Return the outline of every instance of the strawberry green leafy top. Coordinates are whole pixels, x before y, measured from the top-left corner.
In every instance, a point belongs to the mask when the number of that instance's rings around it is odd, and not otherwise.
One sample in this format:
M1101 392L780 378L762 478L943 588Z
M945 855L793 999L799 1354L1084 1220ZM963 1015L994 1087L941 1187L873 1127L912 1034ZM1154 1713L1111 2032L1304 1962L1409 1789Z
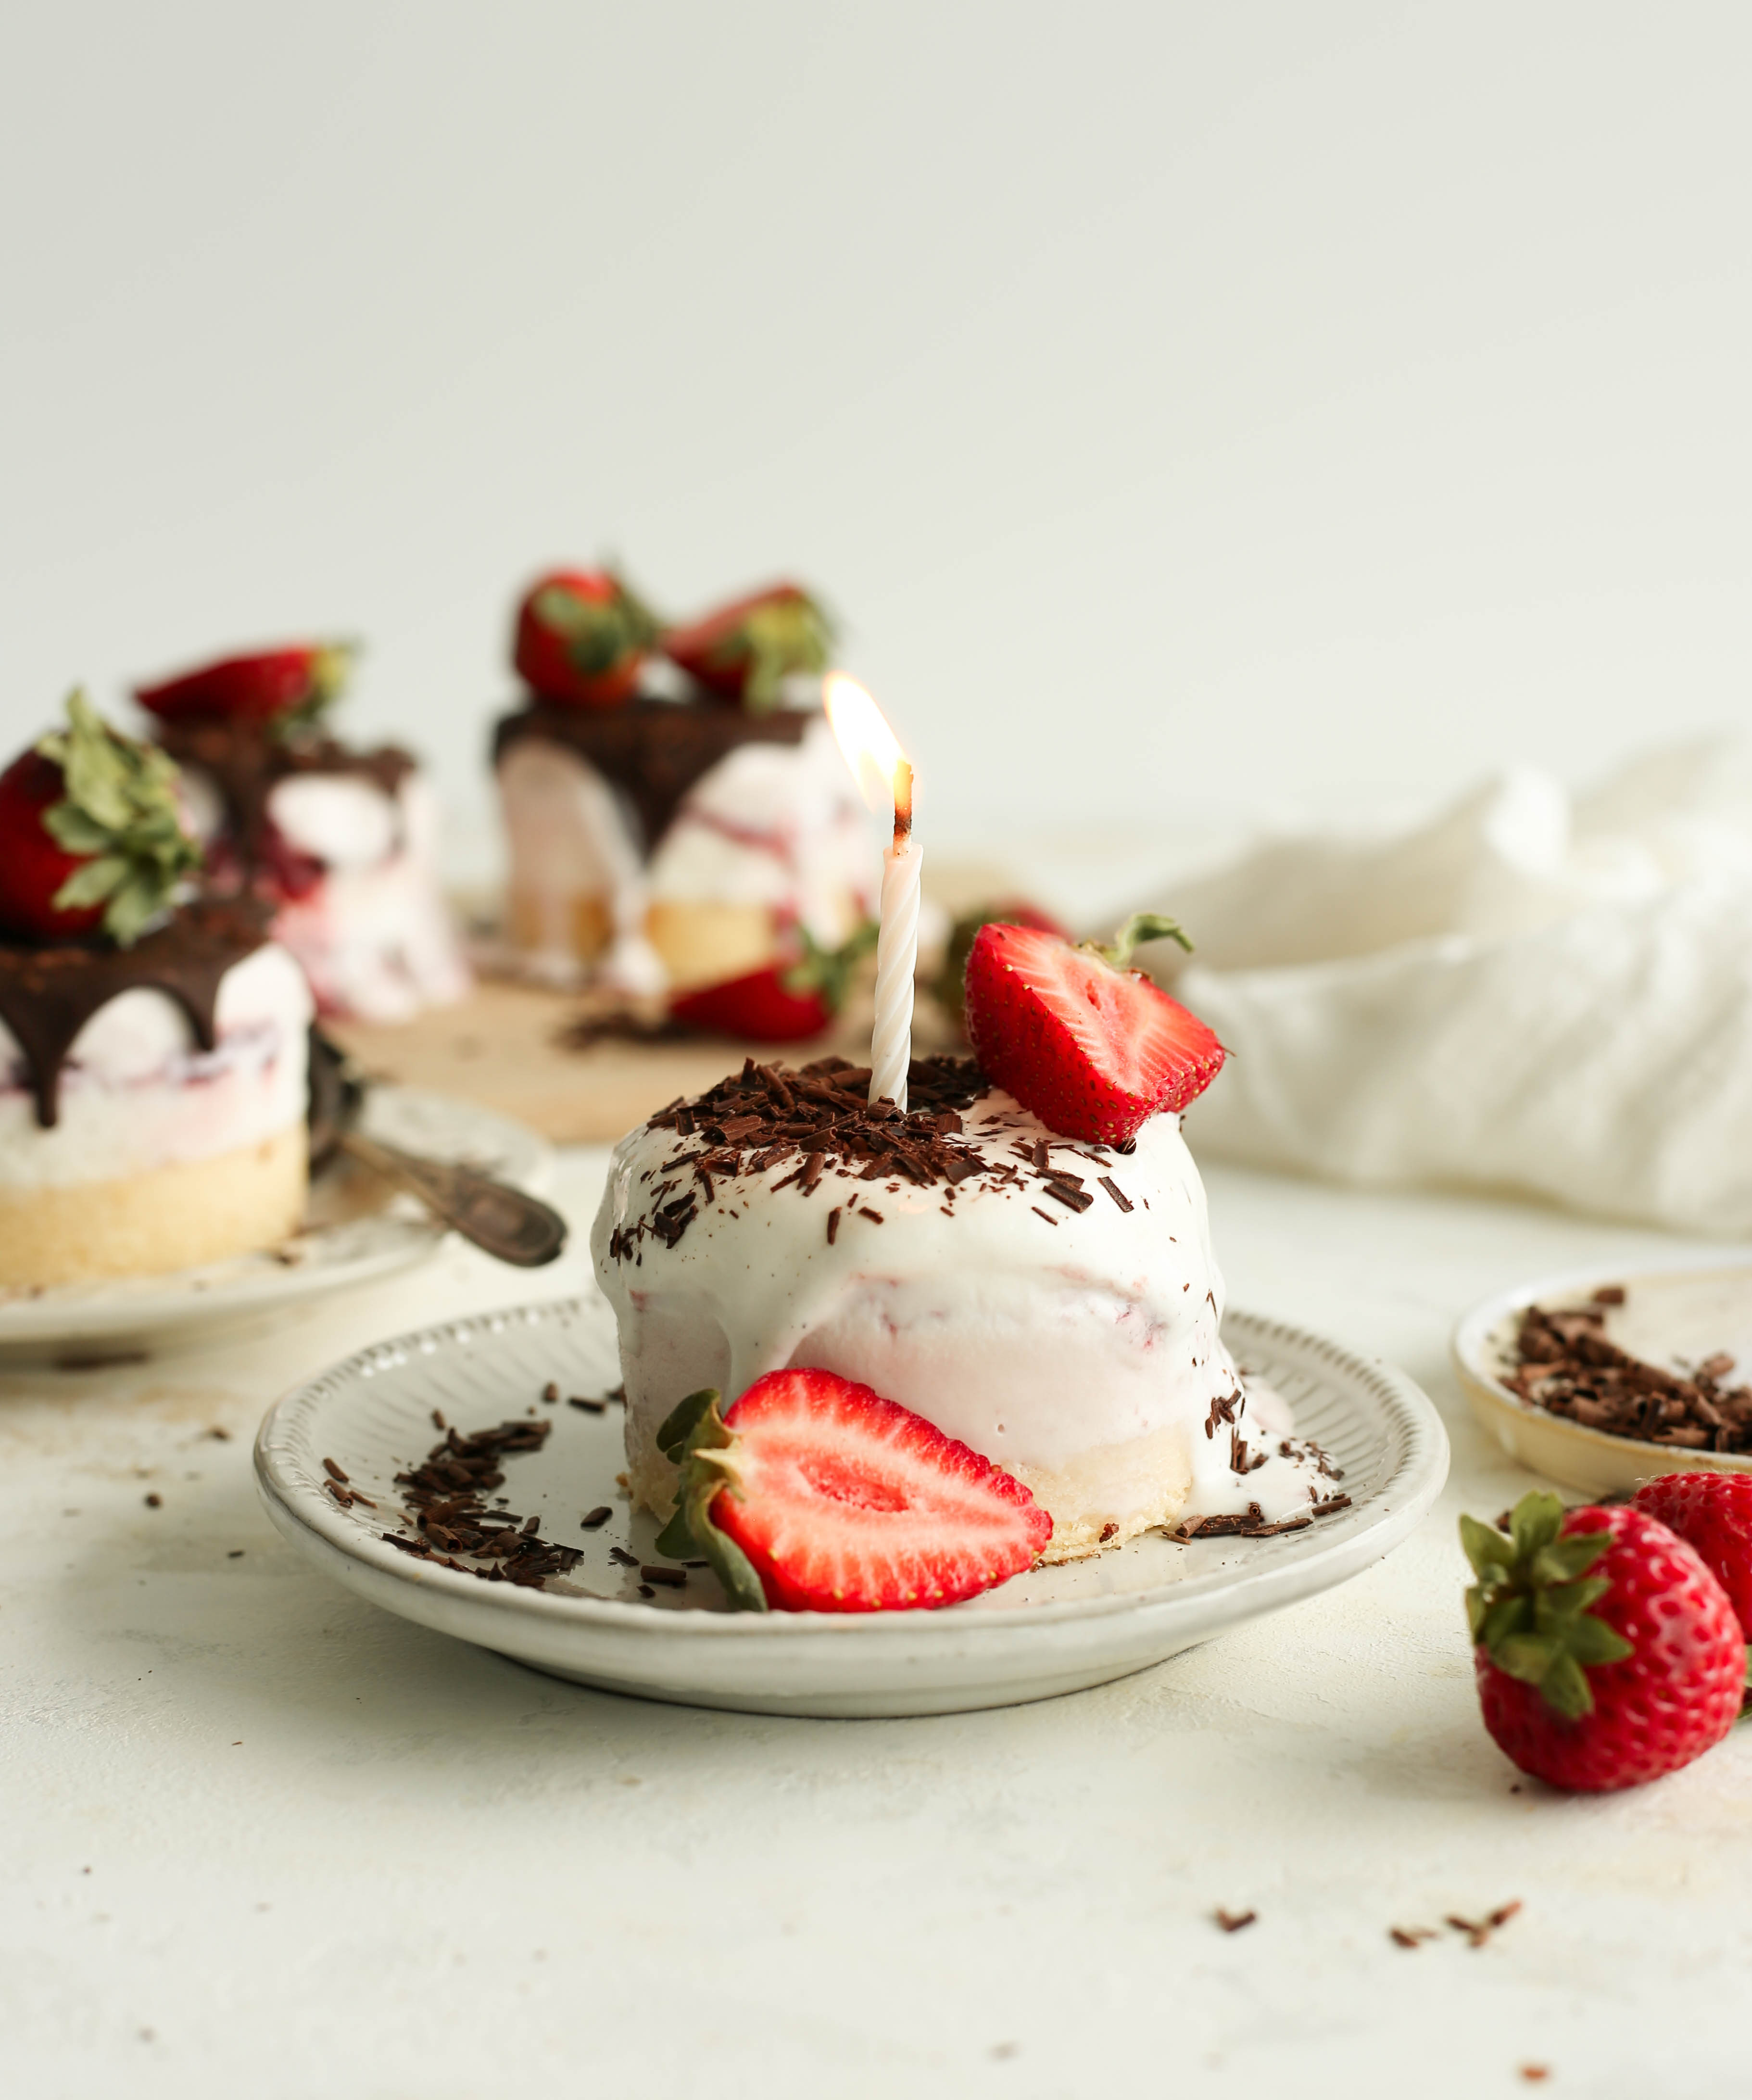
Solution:
M1549 1707L1571 1721L1592 1710L1595 1701L1586 1673L1592 1666L1621 1660L1632 1653L1631 1644L1590 1609L1611 1587L1607 1578L1587 1575L1613 1542L1604 1529L1561 1535L1564 1511L1556 1495L1533 1490L1522 1497L1511 1512L1507 1535L1466 1515L1460 1518L1461 1542L1477 1580L1466 1595L1472 1639L1508 1675L1538 1688Z
M66 794L43 813L42 823L59 845L84 862L64 883L54 899L55 909L71 910L104 904L103 929L119 946L130 946L171 902L179 882L201 862L201 849L185 831L175 792L179 769L161 749L124 736L107 724L79 690L67 702L68 727L42 737L36 749L62 770Z

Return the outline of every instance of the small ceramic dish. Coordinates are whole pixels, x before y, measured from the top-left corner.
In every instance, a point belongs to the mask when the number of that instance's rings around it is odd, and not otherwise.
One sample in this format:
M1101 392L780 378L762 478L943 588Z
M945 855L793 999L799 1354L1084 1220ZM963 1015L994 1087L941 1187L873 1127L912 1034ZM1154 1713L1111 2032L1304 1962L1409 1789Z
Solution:
M851 1717L933 1714L1022 1702L1110 1681L1349 1578L1388 1554L1414 1527L1440 1489L1449 1462L1446 1436L1431 1402L1404 1374L1300 1330L1239 1313L1226 1318L1224 1334L1245 1374L1265 1378L1293 1408L1298 1433L1316 1438L1342 1469L1351 1506L1290 1534L1174 1543L1155 1533L1088 1561L1030 1571L978 1599L947 1609L851 1615L733 1612L709 1572L691 1569L682 1586L640 1589L640 1565L656 1561L655 1520L630 1511L624 1488L623 1410L570 1409L567 1397L602 1396L620 1377L612 1313L594 1291L589 1296L456 1322L372 1348L282 1399L265 1420L255 1449L258 1484L275 1525L313 1565L365 1599L421 1624L589 1685L662 1701L764 1713ZM504 1492L510 1510L538 1519L542 1539L581 1549L578 1565L538 1589L490 1581L398 1551L386 1535L406 1526L396 1478L435 1444L435 1414L466 1433L532 1414L554 1424L542 1448L507 1461ZM606 1505L606 1520L587 1530L580 1517ZM549 1381L559 1388L556 1405L541 1404ZM351 1485L338 1494L330 1459Z
M1606 1308L1604 1337L1618 1347L1664 1370L1678 1371L1720 1352L1732 1356L1752 1378L1752 1261L1741 1258L1713 1264L1679 1256L1671 1265L1569 1272L1516 1286L1480 1304L1458 1322L1450 1345L1457 1374L1477 1419L1511 1457L1530 1470L1591 1495L1631 1492L1644 1480L1679 1470L1752 1471L1752 1455L1729 1455L1655 1445L1584 1426L1522 1399L1503 1383L1503 1374L1513 1369L1520 1316L1530 1304L1557 1308L1581 1306L1609 1285L1624 1287L1626 1303Z

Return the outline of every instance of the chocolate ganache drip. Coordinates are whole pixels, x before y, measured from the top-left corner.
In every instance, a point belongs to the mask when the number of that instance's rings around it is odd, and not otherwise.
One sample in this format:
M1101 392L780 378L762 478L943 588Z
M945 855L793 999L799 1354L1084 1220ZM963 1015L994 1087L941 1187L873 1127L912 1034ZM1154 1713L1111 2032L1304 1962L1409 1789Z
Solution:
M360 751L326 735L282 738L269 723L243 721L165 721L155 725L157 740L179 765L197 767L212 777L225 806L228 833L246 866L259 866L266 857L270 827L267 802L274 786L290 777L316 774L363 778L392 797L417 764L411 753L393 745Z
M681 800L701 777L731 751L751 742L797 746L820 711L780 709L757 714L712 699L669 701L641 696L616 705L565 707L535 701L496 722L492 754L496 765L514 744L532 739L545 739L576 751L627 796L640 818L646 854L652 852L673 820Z
M250 900L201 900L183 907L166 924L126 948L76 943L39 946L0 942L0 1017L21 1049L40 1127L51 1128L57 1123L60 1081L73 1046L83 1027L102 1007L130 989L155 989L169 997L185 1012L199 1048L210 1052L216 1045L215 1009L220 984L227 970L264 945L268 911Z

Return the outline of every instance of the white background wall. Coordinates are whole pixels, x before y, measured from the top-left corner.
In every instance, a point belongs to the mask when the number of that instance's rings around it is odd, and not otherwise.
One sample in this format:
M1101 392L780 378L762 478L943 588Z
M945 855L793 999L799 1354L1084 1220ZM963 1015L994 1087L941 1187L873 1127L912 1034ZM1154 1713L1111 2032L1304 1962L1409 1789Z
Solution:
M968 0L631 0L623 3L13 0L0 16L0 725L8 748L37 730L76 676L103 695L214 649L311 629L369 639L352 724L413 736L435 758L470 862L488 832L480 753L512 589L534 565L617 549L650 593L682 610L781 569L817 580L849 620L850 651L917 752L928 836L963 849L1006 832L1173 827L1198 797L1271 808L1440 792L1503 757L1526 755L1578 775L1638 743L1747 712L1752 10L1682 4L968 4Z

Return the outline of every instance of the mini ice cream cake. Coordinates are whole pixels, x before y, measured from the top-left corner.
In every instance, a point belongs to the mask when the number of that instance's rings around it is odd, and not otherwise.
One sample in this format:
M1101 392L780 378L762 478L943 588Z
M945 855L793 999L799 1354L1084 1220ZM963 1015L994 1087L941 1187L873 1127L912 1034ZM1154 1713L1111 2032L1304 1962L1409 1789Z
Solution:
M46 739L0 774L0 1286L19 1287L174 1270L276 1243L298 1228L306 1196L306 1080L311 996L296 962L266 937L266 911L252 900L185 900L182 892L200 854L181 826L173 766L163 754L117 736L75 695L68 731Z
M819 704L819 673L826 667L828 629L819 608L794 585L779 585L687 628L662 628L616 578L603 572L557 571L536 581L519 606L514 662L528 690L525 704L496 723L492 751L510 856L505 929L511 950L529 973L563 984L593 979L629 995L685 994L768 969L798 933L821 951L837 951L867 919L872 858L863 814ZM667 695L651 690L667 674Z
M1200 1022L1124 966L1129 946L1091 952L1045 931L993 925L978 936L966 981L969 1022L982 1062L940 1057L912 1062L907 1111L867 1100L870 1073L831 1058L794 1070L760 1064L652 1117L618 1145L592 1242L597 1274L616 1315L627 1401L629 1478L634 1501L667 1515L677 1491L673 1456L686 1441L671 1411L705 1388L732 1398L715 1424L737 1430L740 1405L776 1373L826 1372L914 1415L1017 1482L1051 1517L1045 1561L1078 1559L1188 1516L1255 1527L1304 1516L1331 1487L1317 1453L1296 1442L1281 1401L1246 1392L1220 1339L1223 1286L1210 1244L1204 1194L1177 1113L1216 1073L1223 1052Z
M392 745L360 750L326 733L323 721L343 682L349 652L336 646L299 645L215 662L137 692L141 704L157 717L157 739L182 765L190 813L207 851L212 884L265 899L272 908L274 935L302 964L324 1013L388 1023L464 995L469 982L441 893L437 868L437 809L430 786L410 753Z

